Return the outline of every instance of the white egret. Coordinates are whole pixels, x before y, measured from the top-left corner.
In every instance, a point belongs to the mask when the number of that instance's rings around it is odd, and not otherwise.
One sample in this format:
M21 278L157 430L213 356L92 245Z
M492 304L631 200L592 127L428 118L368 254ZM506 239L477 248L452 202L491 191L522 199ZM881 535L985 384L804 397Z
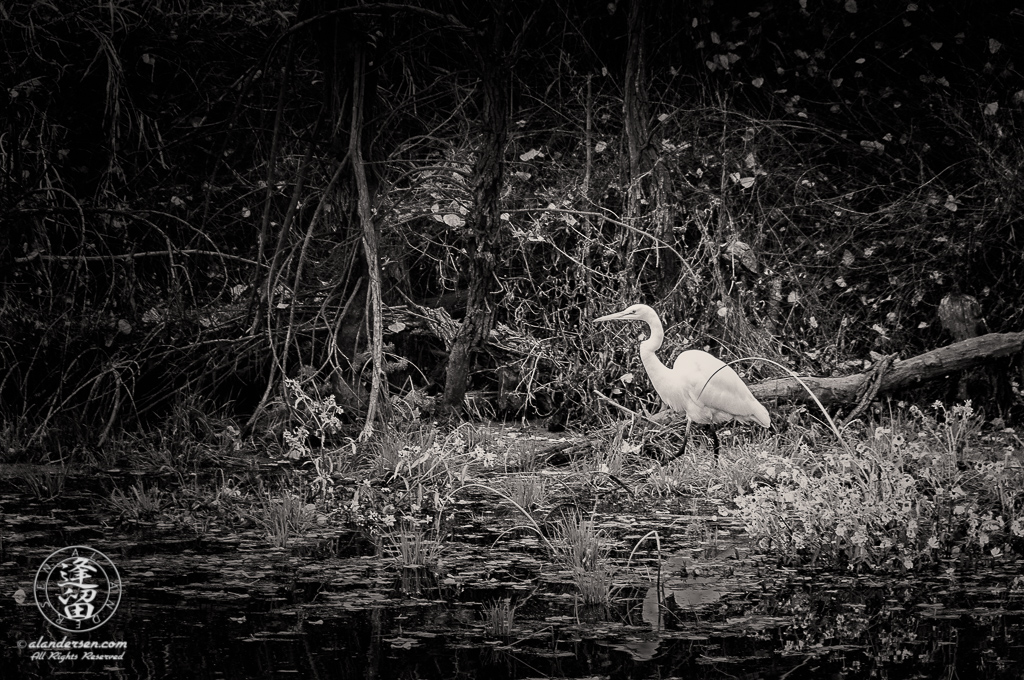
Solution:
M732 368L710 354L699 350L686 350L678 356L670 370L655 354L663 345L664 329L658 314L649 305L635 304L622 311L597 318L593 322L616 321L643 321L650 327L650 336L640 344L641 361L655 389L664 402L674 411L686 414L687 422L682 449L678 455L684 454L692 423L714 426L735 420L770 427L770 417L765 407L757 401L743 381ZM712 426L711 432L715 457L720 453L717 433Z

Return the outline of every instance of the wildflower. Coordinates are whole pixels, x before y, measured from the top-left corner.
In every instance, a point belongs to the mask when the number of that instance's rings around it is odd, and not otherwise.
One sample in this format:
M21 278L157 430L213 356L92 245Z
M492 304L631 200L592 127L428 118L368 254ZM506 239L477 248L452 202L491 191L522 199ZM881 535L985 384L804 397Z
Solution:
M1014 519L1010 526L1011 533L1015 536L1020 537L1024 537L1024 517L1019 517Z
M907 521L906 529L906 533L909 539L914 539L917 533L918 527L918 523L915 519L911 519Z
M934 550L940 548L940 543L936 536L931 536L928 541L928 548Z
M970 418L974 413L971 400L967 400L961 405L954 405L953 410L954 416L958 416L964 419Z
M622 453L628 454L632 454L637 453L641 450L641 445L627 442L623 441L621 445L620 449Z
M994 516L992 512L988 512L984 518L982 525L983 530L990 532L995 532L1001 530L1003 526L1002 516Z

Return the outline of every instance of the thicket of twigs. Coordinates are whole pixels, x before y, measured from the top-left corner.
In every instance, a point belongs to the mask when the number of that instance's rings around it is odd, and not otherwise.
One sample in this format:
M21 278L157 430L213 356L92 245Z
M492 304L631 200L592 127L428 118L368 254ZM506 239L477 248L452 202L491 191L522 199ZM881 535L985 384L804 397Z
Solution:
M7 105L0 117L0 396L6 446L13 450L60 440L100 445L120 429L151 429L181 409L229 417L265 432L282 413L283 377L298 378L309 393L334 393L358 423L371 373L368 276L348 142L353 98L349 47L355 41L369 49L370 98L363 130L381 259L386 417L425 409L443 386L446 351L463 312L480 106L476 66L453 40L487 20L455 2L323 15L317 2L212 4L71 3L68 9L33 2L8 5L0 29ZM1010 2L981 21L962 8L763 8L738 14L731 3L708 4L695 15L672 3L648 8L643 118L645 173L632 179L623 100L624 57L613 49L628 33L622 13L598 16L582 3L564 0L553 5L519 6L508 14L509 117L491 341L477 356L468 407L483 415L553 414L585 421L606 411L594 392L654 408L629 334L592 328L586 320L640 300L656 306L670 331L665 356L685 346L709 347L725 358L763 355L814 375L859 370L872 353L909 355L948 341L935 315L940 300L951 293L976 298L988 331L1024 328L1021 164L1024 87L1018 69L1020 39ZM752 380L771 374L755 364Z

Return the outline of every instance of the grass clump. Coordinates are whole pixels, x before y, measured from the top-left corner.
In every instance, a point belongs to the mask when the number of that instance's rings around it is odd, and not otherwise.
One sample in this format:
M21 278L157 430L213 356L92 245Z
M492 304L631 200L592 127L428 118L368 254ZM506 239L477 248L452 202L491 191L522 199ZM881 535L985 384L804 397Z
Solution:
M611 598L613 569L608 560L611 549L608 538L604 532L598 529L593 518L586 517L578 511L560 513L560 517L548 524L549 540L556 563L569 570L573 580L579 591L584 604L607 604Z
M122 517L137 521L151 520L160 514L165 505L165 498L163 493L158 487L154 486L147 488L140 480L126 492L116 487L108 498L108 503Z
M499 598L487 606L484 611L486 634L492 637L506 639L510 638L515 617L517 606L512 604L511 598Z
M507 478L503 485L503 489L508 498L520 508L527 510L547 503L550 494L547 482L544 478L537 475L527 475L515 474Z
M423 524L412 518L405 517L401 520L396 527L383 533L383 538L390 547L399 566L406 568L413 568L426 567L435 569L439 568L442 543L436 530L432 531L433 537L429 535Z
M267 538L274 547L281 548L286 547L293 536L306 532L312 525L316 507L312 504L306 504L297 495L286 493L280 497L265 499L261 504L257 518L257 522L265 529Z
M39 471L28 474L23 477L21 486L38 500L43 501L53 500L63 494L69 472L69 466L61 464L55 465L41 466Z

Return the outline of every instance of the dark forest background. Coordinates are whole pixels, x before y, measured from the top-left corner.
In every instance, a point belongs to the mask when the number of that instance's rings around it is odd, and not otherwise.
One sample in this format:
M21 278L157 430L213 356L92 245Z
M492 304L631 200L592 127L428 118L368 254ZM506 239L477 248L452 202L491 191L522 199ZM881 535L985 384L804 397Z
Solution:
M226 421L256 435L281 429L296 394L339 400L353 430L449 409L485 417L548 417L558 422L591 423L609 411L595 391L631 407L657 408L630 335L588 325L589 319L639 301L655 306L668 326L665 359L687 346L705 347L726 360L758 355L814 376L859 372L889 353L905 357L976 334L1024 329L1024 195L1021 187L1024 13L1015 2L561 0L365 2L229 1L6 2L0 9L0 79L0 413L6 452L104 443L123 432L209 428ZM1020 417L1020 360L1006 361L976 385L932 385L927 398L974 398L994 415ZM742 370L750 382L779 375L776 368L754 362Z

